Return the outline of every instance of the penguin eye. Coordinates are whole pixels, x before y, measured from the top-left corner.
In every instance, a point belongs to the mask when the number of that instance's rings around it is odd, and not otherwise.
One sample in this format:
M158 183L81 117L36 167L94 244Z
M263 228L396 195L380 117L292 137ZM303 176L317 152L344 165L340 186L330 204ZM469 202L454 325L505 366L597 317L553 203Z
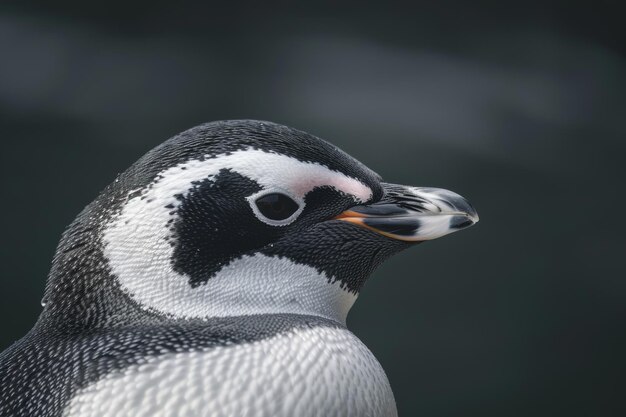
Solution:
M262 196L255 200L255 203L260 213L268 219L276 221L279 221L287 219L295 213L299 209L299 205L291 198L281 193L271 193Z

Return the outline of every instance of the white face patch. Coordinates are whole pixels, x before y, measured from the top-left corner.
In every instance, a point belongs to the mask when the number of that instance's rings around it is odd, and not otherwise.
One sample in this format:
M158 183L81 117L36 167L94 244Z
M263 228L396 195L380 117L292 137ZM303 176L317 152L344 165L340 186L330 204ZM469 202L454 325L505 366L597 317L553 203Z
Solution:
M254 180L265 190L288 193L303 204L305 195L316 187L330 186L352 196L356 203L366 202L372 195L372 190L360 181L316 163L302 161L283 155L248 149L203 160L191 160L168 169L158 174L155 181L138 196L129 198L121 210L105 227L103 232L104 252L112 271L125 291L144 308L177 317L200 318L249 314L284 313L313 314L343 322L356 296L341 288L339 282L329 283L329 278L311 267L297 264L287 259L272 258L265 255L245 256L227 265L205 284L192 289L189 283L190 277L173 270L171 261L174 249L166 239L170 234L167 224L172 218L171 212L181 204L176 195L186 196L196 182L214 177L224 168Z

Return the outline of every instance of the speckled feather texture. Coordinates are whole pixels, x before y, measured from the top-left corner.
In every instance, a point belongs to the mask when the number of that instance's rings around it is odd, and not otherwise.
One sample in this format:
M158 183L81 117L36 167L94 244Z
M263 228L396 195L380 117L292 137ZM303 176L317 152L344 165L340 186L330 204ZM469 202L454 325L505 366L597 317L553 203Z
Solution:
M97 382L78 391L64 411L64 417L228 417L232 416L249 417L391 417L397 415L393 395L384 372L370 351L351 332L340 328L317 327L290 331L272 338L255 342L188 352L171 353L147 358L142 363L108 375Z
M41 316L30 332L0 355L0 417L318 417L395 417L395 401L385 373L370 351L345 327L346 317L369 275L387 258L420 239L435 238L467 226L476 212L457 194L383 183L377 174L332 145L306 133L269 122L244 120L207 123L183 132L150 151L117 178L71 223L61 238L47 283ZM341 217L355 210L374 215L370 219Z
M356 337L337 322L313 316L281 314L214 318L202 320L125 327L103 331L85 331L73 334L38 327L0 356L0 417L60 416L170 416L174 417L229 416L382 416L395 415L394 399L384 372L374 357ZM305 414L295 413L291 406L307 409Z

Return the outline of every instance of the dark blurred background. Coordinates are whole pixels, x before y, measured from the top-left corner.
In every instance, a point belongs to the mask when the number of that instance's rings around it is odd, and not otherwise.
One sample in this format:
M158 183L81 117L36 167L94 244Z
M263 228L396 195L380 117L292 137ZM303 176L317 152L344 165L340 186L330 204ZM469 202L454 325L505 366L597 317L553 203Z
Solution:
M147 150L178 132L205 121L234 118L267 119L302 129L335 143L393 182L449 188L471 199L482 219L475 228L415 248L388 261L369 282L349 318L349 327L371 348L389 375L401 416L626 416L626 291L624 222L626 47L620 1L548 3L544 2L425 2L409 7L342 3L327 9L302 5L251 3L175 6L173 1L156 1L143 5L117 1L75 3L4 0L0 5L0 100L1 174L0 350L24 334L36 319L51 258L61 231L100 190Z

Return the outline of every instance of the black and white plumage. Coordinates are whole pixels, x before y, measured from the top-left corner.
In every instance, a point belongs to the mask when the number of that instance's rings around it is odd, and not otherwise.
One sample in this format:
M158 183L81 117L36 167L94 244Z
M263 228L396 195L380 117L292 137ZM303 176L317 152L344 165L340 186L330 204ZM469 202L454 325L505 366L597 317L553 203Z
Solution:
M395 402L384 371L366 347L344 327L346 316L367 277L382 261L413 243L436 238L476 223L477 213L462 197L445 190L401 186L383 183L378 175L337 148L309 134L269 122L249 121L213 122L190 129L150 151L113 182L71 224L61 239L46 286L44 310L31 332L0 355L0 416L376 416L396 416Z

